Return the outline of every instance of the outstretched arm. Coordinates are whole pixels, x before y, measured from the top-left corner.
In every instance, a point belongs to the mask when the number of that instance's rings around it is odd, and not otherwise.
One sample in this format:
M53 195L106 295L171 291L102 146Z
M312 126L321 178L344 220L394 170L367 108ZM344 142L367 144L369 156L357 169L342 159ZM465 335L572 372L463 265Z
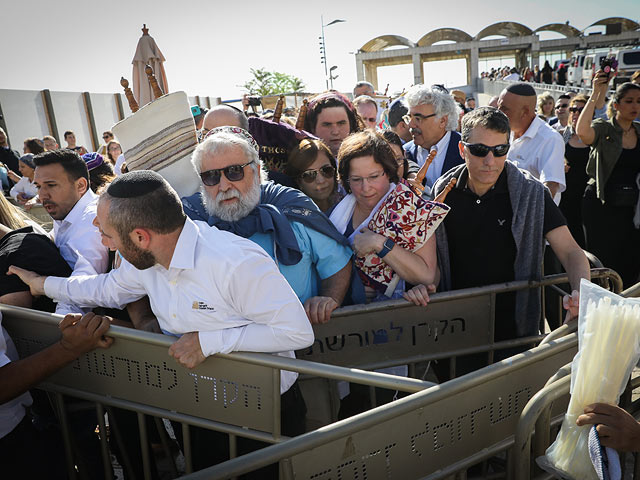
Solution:
M62 333L62 337L58 342L35 354L15 362L7 363L0 368L0 383L3 387L0 391L0 405L20 395L58 370L70 363L81 355L97 347L106 348L111 345L113 338L103 337L110 327L110 321L105 317L89 313L82 316L75 314L69 314L60 322L59 327Z

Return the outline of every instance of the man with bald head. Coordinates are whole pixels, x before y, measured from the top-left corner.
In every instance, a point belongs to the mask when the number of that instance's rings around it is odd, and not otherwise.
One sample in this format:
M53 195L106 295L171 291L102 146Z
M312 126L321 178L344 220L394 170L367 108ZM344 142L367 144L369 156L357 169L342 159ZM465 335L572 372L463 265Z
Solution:
M519 167L528 171L548 187L556 204L559 204L561 192L566 189L564 166L564 144L561 135L536 115L536 93L533 87L525 83L514 83L502 91L498 100L498 108L508 116L511 130L510 141L511 146L507 158Z
M202 132L203 136L211 130L218 127L227 126L236 126L248 131L249 127L248 120L245 114L238 108L225 104L221 104L210 109L205 116L202 128Z

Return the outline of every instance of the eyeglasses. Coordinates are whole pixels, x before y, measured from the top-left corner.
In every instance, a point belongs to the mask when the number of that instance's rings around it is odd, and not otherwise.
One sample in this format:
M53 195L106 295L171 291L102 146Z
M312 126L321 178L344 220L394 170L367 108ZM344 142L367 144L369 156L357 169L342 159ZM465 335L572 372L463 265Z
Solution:
M244 177L244 169L243 168L255 162L251 161L241 165L233 165L220 169L213 169L200 173L200 177L203 183L208 186L214 186L219 184L222 172L228 180L234 182L242 180Z
M570 107L569 110L572 113L574 113L578 112L578 113L582 112L582 111L584 107L580 108L581 107Z
M433 117L437 115L436 113L432 113L434 114L427 115L415 114L411 114L405 115L402 117L406 124L410 124L411 120L415 120L418 124L419 123L429 118Z
M365 179L369 184L377 183L376 182L385 175L384 171L371 175L367 177L349 177L348 181L351 186L361 188L364 184Z
M555 107L556 109L567 108L568 106L568 104L560 104Z
M317 169L304 171L299 177L306 183L311 183L315 181L317 177L318 173L321 173L323 177L329 179L334 177L335 172L335 168L330 165L325 165Z
M479 143L473 144L462 142L464 146L468 148L470 153L474 156L481 157L486 157L490 151L493 152L494 157L501 157L505 156L508 152L510 148L510 144L502 144L494 146L489 146Z
M113 138L107 135L106 135L102 137L104 140L109 140L107 139Z

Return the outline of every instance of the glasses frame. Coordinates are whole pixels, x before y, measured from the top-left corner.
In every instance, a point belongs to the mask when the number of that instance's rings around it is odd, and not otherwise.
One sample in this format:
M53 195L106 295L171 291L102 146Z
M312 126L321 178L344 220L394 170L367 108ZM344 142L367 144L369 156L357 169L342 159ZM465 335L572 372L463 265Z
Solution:
M335 178L336 169L332 165L328 164L316 169L312 169L306 170L299 175L298 178L309 184L313 183L317 178L319 172L325 179L331 179ZM331 170L330 174L325 173L325 170Z
M413 118L418 123L420 123L429 118L434 117L438 114L434 113L433 113L428 115L415 114L412 116L411 114L407 114L402 117L406 124L408 125L411 121Z
M583 111L584 107L577 107L573 106L575 107L569 107L569 111L572 113L579 112L577 113L581 113Z
M223 173L228 181L234 182L241 181L244 177L244 168L249 165L255 162L253 160L243 164L230 165L220 169L213 169L202 172L199 175L204 185L209 186L215 186L219 184ZM240 168L240 171L238 173L241 177L234 179L230 177L230 168ZM208 183L208 180L205 180L205 177L208 178L212 176L212 172L217 172L217 180L212 183Z
M377 174L373 174L366 177L348 177L348 182L352 189L354 185L361 189L364 185L365 179L368 184L372 184L378 181L378 180L386 175L386 172L383 170Z
M462 142L464 146L468 148L471 154L476 157L483 158L487 156L491 152L493 153L494 157L499 158L503 157L507 155L510 148L510 144L509 143L492 146L488 146L484 144L480 143L472 143ZM479 151L475 153L471 150L479 147L480 148L487 149L483 156ZM495 150L501 147L507 146L506 152L501 155Z

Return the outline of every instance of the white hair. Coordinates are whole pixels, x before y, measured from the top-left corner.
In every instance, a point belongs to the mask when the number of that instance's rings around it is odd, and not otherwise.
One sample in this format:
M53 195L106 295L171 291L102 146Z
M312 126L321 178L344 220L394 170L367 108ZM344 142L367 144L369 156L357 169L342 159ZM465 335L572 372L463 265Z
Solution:
M256 150L250 143L239 135L227 132L220 132L210 136L197 146L192 155L191 162L193 166L199 175L202 171L202 162L205 155L215 155L236 147L241 148L245 155L247 162L252 161L251 167L263 183L267 181L267 174L262 167L262 163Z
M422 84L411 87L406 95L407 102L410 107L415 107L424 104L428 104L433 106L437 119L447 116L447 120L446 131L454 131L457 127L459 113L455 102L452 97L443 91L433 89Z

